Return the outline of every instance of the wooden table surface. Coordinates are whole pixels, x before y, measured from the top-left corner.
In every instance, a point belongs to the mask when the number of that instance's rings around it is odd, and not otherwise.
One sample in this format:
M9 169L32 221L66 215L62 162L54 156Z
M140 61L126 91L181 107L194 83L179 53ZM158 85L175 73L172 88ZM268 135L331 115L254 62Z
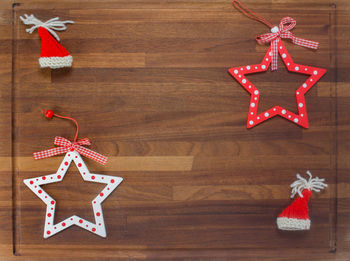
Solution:
M304 129L278 116L252 129L245 129L250 95L227 73L227 68L260 62L268 47L255 44L255 35L269 31L265 26L247 18L233 8L230 0L191 0L187 1L147 0L29 0L20 2L0 1L0 140L2 147L0 151L0 260L79 260L154 259L250 260L350 260L350 139L348 134L350 129L350 48L350 2L346 0L246 0L245 4L275 25L286 15L296 18L297 26L292 32L297 36L320 42L320 50L312 51L283 41L295 62L327 69L327 74L306 95L310 128ZM80 125L80 138L87 137L93 142L91 148L109 157L110 162L104 167L90 160L85 161L92 172L124 177L124 181L103 204L107 235L106 240L74 226L48 239L42 238L46 207L23 183L23 179L55 172L63 156L37 161L32 158L32 152L52 147L55 135L73 139L75 125L59 119L48 121L40 114L41 109L53 109L58 113L75 117ZM26 12L44 20L57 16L75 21L66 31L58 33L62 43L74 57L73 68L68 70L40 70L38 63L41 42L37 33L28 34L18 18ZM309 169L316 176L323 177L330 186L323 192L313 194L310 202L311 230L303 232L283 232L276 229L276 216L291 202L289 186L297 172L303 174ZM74 213L93 221L91 200L103 185L84 183L73 166L63 181L43 187L57 200L57 222ZM291 73L280 62L278 71L248 76L262 92L261 111L277 103L296 112L294 92L306 77Z

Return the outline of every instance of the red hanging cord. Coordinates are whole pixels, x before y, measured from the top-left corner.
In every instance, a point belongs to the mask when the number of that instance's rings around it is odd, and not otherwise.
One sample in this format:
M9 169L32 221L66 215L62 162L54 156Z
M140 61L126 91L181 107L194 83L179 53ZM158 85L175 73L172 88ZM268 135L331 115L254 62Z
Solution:
M233 0L233 4L235 7L237 9L250 18L260 22L266 25L271 28L275 27L269 22L252 11L245 6L239 1L237 0Z
M59 118L72 120L75 123L76 127L76 132L74 140L75 143L77 140L79 130L79 126L77 122L74 118L63 116L56 114L51 110L47 110L47 111L42 110L42 112L45 116L46 117L50 119L54 116L58 117Z

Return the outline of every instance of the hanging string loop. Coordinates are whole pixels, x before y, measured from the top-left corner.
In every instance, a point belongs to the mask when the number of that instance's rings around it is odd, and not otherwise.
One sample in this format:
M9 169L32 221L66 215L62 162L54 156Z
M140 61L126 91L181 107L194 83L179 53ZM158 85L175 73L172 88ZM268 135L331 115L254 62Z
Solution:
M96 161L101 164L105 165L108 159L107 157L100 154L82 146L91 145L89 138L85 138L78 140L77 139L79 131L79 126L77 122L74 118L60 115L56 114L51 110L46 111L42 110L42 112L46 117L50 119L54 117L54 116L59 118L66 119L70 120L74 122L76 126L76 132L75 137L73 142L70 141L62 137L57 136L54 141L54 143L57 147L46 150L33 153L35 160L46 158L65 153L69 151L77 151L78 153Z
M294 35L290 32L296 25L296 20L290 17L283 17L278 27L273 25L269 22L252 11L246 7L240 2L238 0L234 0L233 4L237 9L250 18L260 22L270 27L271 32L263 34L256 36L256 41L260 44L265 44L270 43L272 55L271 59L271 70L277 70L278 44L281 38L289 39L293 42L291 43L308 48L317 49L319 44L318 42L313 41L293 36Z

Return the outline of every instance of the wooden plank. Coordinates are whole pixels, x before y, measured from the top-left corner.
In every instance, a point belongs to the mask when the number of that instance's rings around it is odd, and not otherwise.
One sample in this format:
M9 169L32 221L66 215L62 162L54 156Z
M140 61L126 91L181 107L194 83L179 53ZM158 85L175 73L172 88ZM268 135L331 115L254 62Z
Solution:
M193 156L163 156L139 157L136 156L132 157L108 157L108 164L105 166L93 164L95 171L189 171L192 169L193 161ZM57 172L57 160L61 159L61 157L49 158L45 160L45 163L43 167L43 161L37 161L30 157L17 157L17 167L22 171L38 171ZM7 157L0 157L0 171L11 171L11 166L7 163L9 163L11 158Z
M10 5L0 5L0 56L1 96L0 141L4 149L0 151L0 223L4 229L0 236L0 254L4 260L46 260L48 256L58 260L176 259L229 260L347 260L350 251L348 194L349 183L349 106L347 86L349 81L349 1L310 0L295 4L294 0L266 1L248 0L243 2L276 25L283 16L291 16L298 21L292 34L320 42L320 49L315 52L293 45L286 40L286 45L295 62L327 68L327 75L305 96L311 128L304 130L282 119L275 118L251 130L245 128L249 96L227 73L228 67L259 62L267 47L255 44L254 36L268 31L266 27L247 18L235 10L230 2L219 0L210 1L86 0L79 2L68 0L28 0L15 7L13 19ZM32 152L52 147L55 135L71 138L74 133L74 125L57 119L46 121L39 111L47 108L78 119L82 137L89 137L93 143L91 149L107 155L111 161L104 167L87 160L90 171L124 177L124 181L103 205L108 237L104 241L74 226L48 240L41 239L45 212L44 206L23 183L23 179L55 171L62 157L34 161ZM38 64L40 41L37 32L26 34L24 25L18 22L18 16L30 12L45 20L54 16L77 21L61 34L62 44L74 55L73 69L60 71L40 70ZM284 233L276 229L275 219L281 210L290 203L288 187L297 172L303 174L308 168L316 176L325 177L330 187L321 193L313 195L310 202L311 230L304 233ZM58 201L57 220L75 213L93 220L90 199L103 187L83 182L75 169L71 169L62 182L44 187ZM278 102L292 110L296 109L294 92L304 79L286 72L282 64L277 72L250 76L262 91L261 110ZM14 68L12 81L10 56L12 43L14 47ZM13 136L11 140L11 117L13 121ZM15 223L12 228L12 209Z
M2 228L3 228L0 234L0 256L5 257L11 257L13 253L13 237L14 227L12 210L15 205L13 198L12 184L13 180L12 175L12 162L9 156L12 154L12 133L11 120L12 108L11 104L12 94L12 82L13 78L12 73L12 27L12 18L11 1L2 1L0 4L0 44L1 54L0 77L0 115L1 113L0 128L1 138L0 143L1 149L0 151L1 155L6 155L9 159L2 164L7 167L6 171L1 173L1 189L4 193L1 194L0 199L1 208L0 215L0 223Z

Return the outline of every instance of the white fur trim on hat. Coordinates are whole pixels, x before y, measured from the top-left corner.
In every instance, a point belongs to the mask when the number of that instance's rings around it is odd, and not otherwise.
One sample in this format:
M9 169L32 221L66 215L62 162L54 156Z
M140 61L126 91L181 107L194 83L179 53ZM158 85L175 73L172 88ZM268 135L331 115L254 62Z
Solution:
M48 68L54 69L66 67L70 67L72 66L73 58L70 54L69 56L61 57L40 57L39 60L40 67L43 68L50 67Z
M279 229L284 230L289 230L293 231L298 230L309 230L311 224L310 219L300 219L283 217L279 217L278 219L277 217L277 225Z

